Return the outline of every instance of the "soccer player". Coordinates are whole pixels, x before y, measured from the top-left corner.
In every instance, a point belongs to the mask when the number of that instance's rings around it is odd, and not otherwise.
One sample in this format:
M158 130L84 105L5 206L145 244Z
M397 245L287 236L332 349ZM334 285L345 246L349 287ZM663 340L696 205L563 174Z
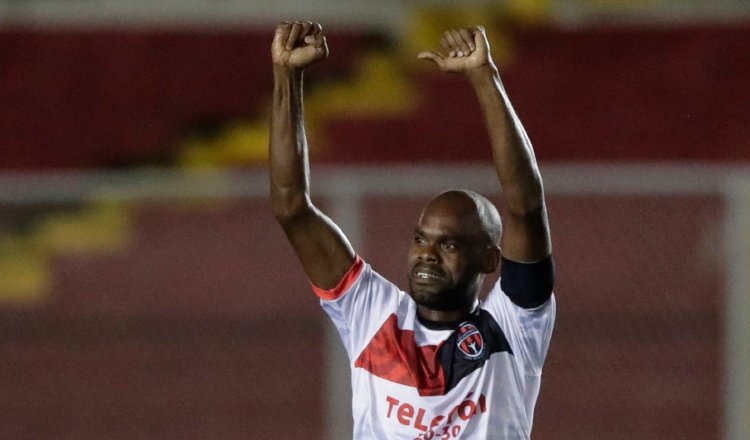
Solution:
M503 227L496 207L484 197L469 190L451 190L438 195L424 208L417 222L408 256L408 292L404 292L373 270L354 250L340 229L310 201L308 163L302 100L303 69L328 57L328 47L320 24L308 22L285 22L278 25L272 45L274 84L270 147L270 169L272 208L325 310L337 328L350 359L355 439L528 439L555 316L551 246L542 183L530 141L512 107L492 59L484 28L478 27L445 31L440 42L441 52L421 52L418 57L432 62L443 71L463 74L475 90L490 136L494 164L507 206ZM501 266L501 276L482 303L478 296L484 277ZM462 111L446 105L446 111Z

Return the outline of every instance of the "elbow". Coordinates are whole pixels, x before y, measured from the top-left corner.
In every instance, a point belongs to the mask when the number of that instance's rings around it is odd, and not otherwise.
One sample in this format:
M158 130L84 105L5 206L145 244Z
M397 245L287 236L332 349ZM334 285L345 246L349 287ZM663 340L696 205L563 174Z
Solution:
M304 194L289 194L284 191L281 191L272 193L272 211L277 221L283 225L288 224L301 217L312 210L312 204L308 197Z
M539 218L546 214L546 208L543 199L538 203L527 203L516 206L512 204L507 204L507 213L512 217L525 223L527 223Z
M508 213L514 217L524 219L531 218L537 216L545 211L544 193L540 181L539 184L522 187L509 188L504 190L504 196Z

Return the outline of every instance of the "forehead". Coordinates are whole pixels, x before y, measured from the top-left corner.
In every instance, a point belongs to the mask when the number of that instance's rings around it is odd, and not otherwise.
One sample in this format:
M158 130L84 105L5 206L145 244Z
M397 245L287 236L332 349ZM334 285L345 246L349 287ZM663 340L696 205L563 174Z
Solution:
M475 205L461 201L457 203L443 200L435 200L428 205L422 213L417 224L417 229L421 232L427 234L459 236L472 236L481 234L482 230L481 223L477 214Z

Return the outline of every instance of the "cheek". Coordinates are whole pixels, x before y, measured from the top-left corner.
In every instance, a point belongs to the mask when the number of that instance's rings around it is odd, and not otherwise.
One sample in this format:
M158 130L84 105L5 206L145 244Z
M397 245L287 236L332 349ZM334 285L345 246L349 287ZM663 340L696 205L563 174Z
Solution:
M473 255L454 255L451 259L450 264L451 270L456 278L460 278L462 279L468 277L474 273L474 272L478 272L478 266L477 262L473 257Z
M456 255L450 255L444 259L445 265L451 273L455 279L459 279L464 277L467 270L466 261L463 257Z
M407 251L407 257L410 261L415 258L416 254L416 249L414 245L412 245L414 244L410 245Z
M407 252L407 262L409 267L411 268L416 263L418 254L415 248L415 246L411 245L413 246L410 246Z

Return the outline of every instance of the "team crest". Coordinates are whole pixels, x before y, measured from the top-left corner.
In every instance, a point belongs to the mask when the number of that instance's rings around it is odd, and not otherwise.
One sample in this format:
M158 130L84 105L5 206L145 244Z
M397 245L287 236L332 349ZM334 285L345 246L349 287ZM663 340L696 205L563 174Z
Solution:
M485 351L485 347L483 339L479 331L476 326L467 322L461 324L458 330L457 347L466 359L471 360L475 360L481 358Z

